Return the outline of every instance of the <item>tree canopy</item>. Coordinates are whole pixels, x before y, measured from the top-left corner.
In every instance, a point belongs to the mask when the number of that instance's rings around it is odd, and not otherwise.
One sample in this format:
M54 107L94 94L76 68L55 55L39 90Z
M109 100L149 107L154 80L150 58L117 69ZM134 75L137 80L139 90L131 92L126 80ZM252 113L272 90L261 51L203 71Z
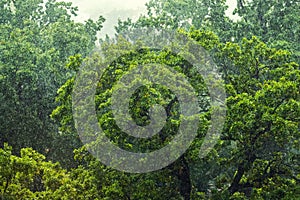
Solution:
M1 147L5 141L14 146L16 151L24 147L31 147L42 153L48 153L58 158L60 158L54 154L58 153L53 147L57 138L57 127L50 118L49 116L56 105L54 101L57 89L73 74L64 67L68 61L68 57L77 54L87 55L90 50L94 47L96 39L96 32L101 29L101 25L104 19L100 17L97 23L90 20L85 23L75 23L71 17L75 15L77 8L72 7L70 3L52 1L2 1L0 9L1 11L0 30L0 47L1 51L0 58L0 83L1 115L0 119Z
M95 21L90 19L81 24L72 19L79 10L70 3L53 0L5 0L0 3L0 187L0 199L118 199L122 200L159 199L182 199L186 200L215 199L300 199L300 162L300 78L299 55L299 1L278 0L274 2L257 0L248 1L238 0L235 12L239 17L235 22L225 15L227 6L225 1L192 0L157 1L151 0L146 4L147 12L135 21L131 19L120 21L116 27L116 35L100 39L101 51L94 51L97 36L105 19L101 16ZM145 173L129 173L131 170L119 171L113 166L124 162L123 157L113 160L109 166L97 159L92 151L98 144L103 145L101 136L84 123L76 123L76 118L80 117L88 123L94 120L87 110L75 111L82 105L91 103L96 116L95 120L111 143L126 151L134 153L149 153L165 147L175 139L184 121L182 107L194 115L188 116L195 120L192 126L186 126L185 132L196 135L188 149L173 162L156 171ZM207 132L213 124L213 114L216 108L212 103L212 98L210 88L219 89L217 85L210 86L203 75L189 62L199 56L198 64L209 68L212 61L226 90L226 116L220 137L216 141L214 148L201 157L199 151L204 143ZM141 66L153 81L163 77L166 83L175 85L169 88L159 82L154 83L150 81L137 87L131 95L126 88L136 87L145 75L139 71ZM188 41L165 43L160 34L167 30ZM190 101L184 105L176 92L192 91L199 108ZM142 132L153 122L153 117L161 120L152 128L159 133L147 138ZM128 113L113 105L119 102L128 104ZM126 132L127 123L141 128L136 131ZM150 33L148 27L157 30L156 37L147 37ZM106 68L99 78L97 66ZM181 77L185 77L191 88L185 86ZM133 34L136 44L125 35ZM86 94L75 99L74 92ZM196 48L191 44L197 44L203 48L203 52ZM165 115L159 116L158 111L164 111ZM169 72L181 74L176 77ZM80 135L80 130L85 130L84 135ZM157 157L157 163L163 158ZM145 31L135 34L137 30Z

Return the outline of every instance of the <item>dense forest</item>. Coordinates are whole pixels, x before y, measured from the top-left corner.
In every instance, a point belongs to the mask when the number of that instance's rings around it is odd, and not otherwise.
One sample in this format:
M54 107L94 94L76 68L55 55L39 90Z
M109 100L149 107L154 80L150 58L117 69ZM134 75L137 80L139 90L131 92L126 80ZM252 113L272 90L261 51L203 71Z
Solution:
M300 33L300 0L237 0L237 8L233 11L239 20L233 20L224 13L228 7L225 0L151 0L146 4L147 12L136 20L119 20L115 27L116 35L97 38L105 20L100 14L98 20L88 20L82 23L73 21L79 10L70 3L53 0L1 0L0 7L0 200L34 199L151 200L168 199L172 200L231 199L296 200L300 199ZM196 132L195 138L187 150L174 161L161 169L142 173L119 170L102 162L90 150L91 146L79 134L79 129L85 131L86 137L95 138L93 130L75 123L74 106L74 91L82 73L86 78L81 91L89 93L93 86L92 99L98 125L113 144L127 151L148 153L164 147L173 140L183 122L180 101L172 89L159 84L146 84L136 89L129 101L129 116L140 128L151 123L150 110L154 105L160 105L166 112L165 124L158 134L149 139L136 138L125 133L114 118L116 110L111 109L112 104L126 96L119 95L115 100L113 93L123 89L115 84L132 69L153 63L166 65L171 69L187 77L197 96L201 109L186 108L196 112L197 122L196 127L186 127L185 132L189 133ZM133 43L123 34L144 30L139 36L147 36L149 28L156 30L156 42L160 43L160 31L168 31L185 38L193 44L201 46L209 55L222 79L226 95L226 115L220 136L213 147L204 157L198 155L212 121L214 109L209 100L209 85L186 58L194 57L187 51L194 46L185 47L177 54L172 51L173 45L179 48L184 44L161 44L163 48L150 48L143 40ZM103 65L107 66L100 79L93 79L96 72L90 70ZM89 113L83 112L76 114L89 121ZM182 91L188 89L174 85L174 90ZM92 144L103 144L98 137ZM100 45L102 51L95 51L96 43ZM88 98L83 96L80 103L85 104ZM164 74L168 78L168 72L161 69ZM169 84L175 83L171 76ZM119 159L117 165L125 160ZM162 76L154 73L150 76Z

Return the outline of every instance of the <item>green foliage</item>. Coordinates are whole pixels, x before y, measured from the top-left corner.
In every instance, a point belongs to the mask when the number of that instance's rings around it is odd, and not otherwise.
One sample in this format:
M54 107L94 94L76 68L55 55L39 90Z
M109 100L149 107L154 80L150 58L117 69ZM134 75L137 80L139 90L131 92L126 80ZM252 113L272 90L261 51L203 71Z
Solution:
M167 113L167 118L166 123L161 132L150 139L140 139L129 136L120 130L114 119L110 108L112 92L117 89L114 85L127 71L141 65L145 65L153 63L158 63L169 66L177 71L186 75L198 94L199 100L202 104L201 111L203 114L201 121L205 122L205 125L199 124L199 137L194 143L193 151L182 157L172 165L158 172L144 175L138 175L128 174L107 169L109 171L99 177L101 179L106 178L101 183L102 186L110 183L110 176L117 176L113 180L118 180L118 184L114 182L114 188L109 187L112 191L105 193L107 198L122 198L129 194L132 199L160 199L159 195L165 194L168 199L178 197L179 193L183 196L190 196L190 172L186 162L189 160L198 160L199 147L202 142L202 138L208 126L209 110L207 95L207 89L202 78L193 68L188 62L181 57L172 53L168 48L161 50L139 49L139 44L136 46L132 45L120 37L115 44L102 43L102 47L103 53L108 56L123 54L118 59L111 63L104 73L96 87L95 106L99 123L103 130L113 143L124 149L134 152L146 152L158 149L167 144L177 132L180 121L178 107L178 101L172 92L163 86L157 85L146 85L139 88L132 96L129 104L131 115L137 124L144 125L149 122L149 107L154 104L159 104L163 106ZM74 77L68 81L60 88L57 100L60 104L52 113L52 117L59 121L61 125L61 131L71 133L76 133L74 126L71 103L72 88L74 83ZM178 33L193 37L207 49L211 49L218 45L218 39L212 32L195 30L187 33L182 30ZM82 60L78 57L73 57L67 67L77 70L79 62L83 61L85 66L89 65L94 66L102 65L102 60L95 56L96 63L88 59ZM97 161L93 161L97 166L98 170L107 168ZM132 190L128 191L128 188L124 188L123 179L128 184L133 186ZM136 193L143 187L148 188L146 193ZM84 71L80 73L86 73L88 78L91 72ZM165 181L170 180L173 185L168 185ZM157 185L161 185L161 192L157 189ZM136 179L140 180L138 185L136 185ZM180 192L174 194L174 190ZM88 90L88 87L82 90ZM84 111L82 115L87 114ZM115 190L120 192L111 192ZM98 172L94 174L102 174ZM142 184L145 181L146 185Z
M226 1L222 0L175 0L171 1L163 0L151 0L146 4L147 8L147 14L140 16L138 20L134 22L130 19L123 21L119 20L118 26L116 28L117 33L128 30L145 27L153 27L164 30L166 29L170 29L175 31L179 28L185 29L186 31L193 27L196 29L203 29L210 30L217 34L223 40L230 39L229 31L232 25L232 21L224 14L227 8Z
M225 1L189 0L182 0L168 1L164 0L154 1L146 2L147 10L147 14L142 16L135 22L130 19L123 21L119 21L118 25L116 28L117 33L128 30L144 27L154 27L160 29L167 29L176 30L180 28L188 30L192 27L199 29L205 29L210 30L217 34L222 42L236 41L239 42L244 38L250 38L253 36L257 36L264 42L274 47L288 50L293 52L293 56L299 60L299 22L298 12L300 6L299 1L280 0L275 2L271 1L251 0L237 0L237 7L233 13L237 19L232 21L225 13L228 8Z
M153 104L160 104L167 112L166 124L159 134L150 139L140 139L129 136L117 126L111 109L112 93L118 89L115 85L128 71L140 65L155 63L166 65L187 76L190 83L198 94L198 101L202 105L197 137L187 152L171 165L155 172L143 174L132 174L121 172L107 167L93 157L81 143L74 125L72 110L72 93L77 72L83 64L102 64L103 60L97 55L91 59L86 59L95 43L97 31L101 30L104 19L101 15L97 21L88 20L84 23L75 23L71 18L76 15L78 9L69 3L52 0L1 0L0 6L0 139L0 199L131 199L135 200L144 199L274 199L295 200L300 198L300 160L299 156L300 116L299 19L299 2L283 0L273 1L252 0L247 1L239 0L235 12L241 18L234 22L224 15L227 8L225 1L198 0L150 1L146 4L148 13L142 16L134 23L131 19L120 21L116 29L118 33L146 27L174 30L196 41L210 52L223 75L228 96L227 101L227 117L221 138L213 150L204 158L199 159L199 150L210 123L211 108L207 98L208 92L202 77L193 70L190 64L182 56L171 53L171 47L167 46L163 49L138 48L145 44L132 45L120 36L113 42L109 38L101 43L104 56L109 59L122 55L109 65L97 86L95 96L95 106L99 124L113 143L126 150L134 152L145 152L159 149L173 139L180 123L179 103L174 93L170 89L157 84L147 84L137 89L131 97L129 105L131 117L137 125L146 125L150 122L149 109ZM47 160L60 161L60 165ZM51 121L49 114L58 124ZM84 89L89 90L88 82ZM187 51L181 53L190 56Z
M251 190L259 191L262 187L264 192L270 190L271 196L262 196L263 199L271 199L278 195L277 191L282 190L281 199L290 194L288 188L293 186L299 180L295 178L299 172L298 162L299 154L293 150L299 149L299 131L300 95L299 91L300 83L300 73L298 65L290 60L290 53L286 51L270 48L255 37L250 40L243 40L242 45L229 43L225 44L222 51L230 60L231 66L227 64L221 66L227 75L228 87L230 90L230 95L227 100L228 111L227 114L227 121L224 131L224 135L223 139L231 141L235 143L237 147L226 160L228 168L235 166L236 171L231 181L229 189L232 195L236 192L242 192L249 196L253 195L258 198Z
M238 41L242 38L245 37L249 38L255 35L262 39L265 42L277 48L281 48L286 49L293 52L295 57L297 57L299 62L299 40L300 36L299 25L300 21L299 16L300 2L296 0L296 1L283 0L273 1L262 1L258 0L248 1L238 0L238 6L235 11L241 19L234 24L232 31L234 36Z
M44 156L36 152L30 148L22 149L19 157L11 154L12 148L5 144L4 149L0 149L0 159L1 163L0 174L0 179L2 184L0 186L1 195L1 199L32 199L36 198L41 197L60 187L64 182L67 177L65 173L67 172L60 168L59 164L54 164L50 162L46 162Z
M299 168L297 163L299 139L299 69L297 64L292 61L291 55L288 51L271 48L256 37L249 40L245 39L240 43L230 43L222 44L214 34L208 31L192 30L188 32L180 30L180 34L185 34L202 44L205 48L214 52L217 61L226 81L229 96L227 100L228 110L228 115L222 138L215 150L205 158L200 160L197 156L201 142L209 123L209 113L203 116L202 124L199 128L199 137L194 143L188 152L174 164L165 169L172 172L173 177L177 177L175 188L183 188L180 170L185 168L187 161L189 168L189 175L185 174L190 180L194 188L189 192L201 199L204 193L215 199L223 198L225 199L272 198L280 194L283 199L289 197L299 181L296 177L299 172ZM124 55L110 65L98 85L96 95L96 105L99 123L113 142L125 149L132 151L142 151L151 144L155 149L161 146L129 137L124 134L120 134L120 130L115 123L110 109L111 97L113 90L113 85L127 70L139 65L153 62L166 64L181 72L189 75L191 84L200 91L206 90L201 84L202 80L187 70L188 63L167 51L134 50L136 48L120 38L115 46L103 43L103 52L109 55L118 54L118 46L127 46L128 52L120 52ZM152 101L161 103L172 99L172 94L157 86L144 86L131 97L132 116L137 118L136 123L144 124L148 121L147 112ZM69 131L74 130L71 112L70 93L73 82L72 79L61 88L58 100L61 104L52 114L61 122L62 130ZM169 127L171 131L163 129L160 135L171 134L176 130L176 118L172 119ZM119 199L124 194L128 194L121 185L115 186L119 192ZM112 176L118 176L117 180L121 181L124 174L112 170ZM131 185L135 182L134 175L126 175ZM72 61L75 70L80 58ZM176 112L176 101L173 108L172 112ZM106 197L117 193L107 193ZM98 166L106 168L96 161ZM160 177L156 177L154 182L158 181ZM257 191L264 190L263 195ZM69 113L67 116L60 113ZM181 190L180 194L185 195Z
M73 55L80 54L84 56L93 48L96 40L96 34L102 27L104 20L101 16L97 22L89 20L85 23L76 23L70 18L76 14L77 8L72 6L71 3L59 2L52 0L45 2L41 0L22 0L9 1L1 1L0 12L1 12L0 23L0 97L1 104L0 109L1 114L0 119L0 147L5 141L14 146L15 152L17 152L23 147L31 147L47 155L48 158L60 160L60 153L57 147L58 141L66 143L60 143L61 146L65 146L67 151L72 155L73 148L79 147L78 141L74 142L68 142L67 136L61 136L57 134L57 127L50 118L49 116L56 105L54 101L57 89L71 76L71 72L64 68L69 57Z

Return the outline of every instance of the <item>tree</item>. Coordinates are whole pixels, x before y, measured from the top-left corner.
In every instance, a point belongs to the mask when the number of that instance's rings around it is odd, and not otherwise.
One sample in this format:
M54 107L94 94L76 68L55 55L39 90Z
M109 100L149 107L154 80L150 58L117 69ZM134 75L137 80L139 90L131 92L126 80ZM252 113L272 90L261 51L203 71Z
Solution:
M148 13L141 16L135 23L130 19L123 21L119 21L116 31L119 33L125 30L143 27L154 27L164 29L172 29L183 28L187 30L191 27L198 29L205 28L212 31L217 34L222 42L227 42L232 40L239 42L245 37L249 39L253 36L256 36L266 43L271 45L276 48L282 48L291 51L299 62L299 22L298 11L300 6L299 1L280 0L275 2L273 1L251 0L237 0L237 7L233 13L237 15L239 19L234 21L224 14L228 7L225 1L214 1L182 0L170 1L161 0L159 1L151 1L146 4Z
M263 41L275 47L279 48L283 48L290 51L294 53L298 60L299 61L299 39L299 23L300 23L298 15L299 8L300 4L299 1L290 1L286 0L272 1L264 1L258 0L248 1L238 0L237 3L238 6L235 11L241 19L234 24L233 35L238 41L244 37L250 38L254 35L259 37Z
M25 148L21 149L20 156L12 155L12 147L5 144L3 149L0 149L0 178L1 182L0 189L0 199L8 199L12 200L17 199L89 199L99 199L100 197L97 185L98 181L92 172L80 167L71 171L68 171L62 168L59 163L54 163L45 160L45 156L36 152L31 148Z
M58 135L57 127L49 117L55 106L54 100L57 89L72 75L64 68L69 56L77 54L85 55L95 46L96 34L101 28L104 20L101 16L97 22L89 20L85 23L76 23L70 18L76 14L77 8L72 7L71 3L57 2L53 0L45 2L38 0L33 0L21 1L17 0L15 1L2 1L0 9L1 14L0 27L0 97L2 103L0 107L1 112L0 123L0 145L6 142L14 146L14 150L17 152L23 147L32 147L40 152L47 154L49 158L58 159L62 158L57 148L53 148L53 144L56 144L56 140L62 141L63 136ZM67 151L72 153L73 148L66 147Z
M166 123L161 131L151 139L140 139L127 135L119 126L114 118L112 109L110 108L112 100L112 93L119 88L114 86L118 80L130 70L135 68L140 65L147 65L153 63L159 63L167 65L180 73L185 74L197 92L199 100L203 106L200 111L203 115L200 120L204 123L199 126L199 136L194 145L200 146L208 126L210 108L208 104L207 89L201 76L196 72L191 63L166 48L161 50L155 50L144 48L139 49L139 44L133 45L120 37L115 43L103 43L102 46L103 53L108 60L115 55L121 55L118 59L111 62L97 85L95 100L95 105L98 121L103 130L112 142L116 145L128 151L139 152L149 152L160 148L169 143L177 132L181 120L179 116L179 101L174 93L164 86L157 84L147 84L137 89L132 96L129 104L131 116L136 124L143 126L150 122L149 111L150 107L155 104L161 104L167 115ZM168 198L178 198L179 194L185 199L190 199L193 194L190 170L188 161L198 158L199 150L192 153L181 156L175 163L156 173L141 175L128 174L112 170L112 175L107 174L102 176L110 176L119 177L120 185L124 177L128 181L130 185L140 188L141 186L135 185L136 179L140 179L139 184L144 181L146 183L145 188L152 188L146 192L140 193L135 190L130 191L122 185L118 186L119 194L116 198L123 198L123 194L131 199L150 198L162 198L157 196L163 194ZM57 100L60 105L52 112L52 117L59 121L61 125L61 131L77 134L74 124L72 109L72 89L74 89L74 84L75 76L69 80L60 88ZM90 88L92 87L88 82L95 82L94 77L95 71L89 71L89 66L93 67L103 65L103 61L101 57L96 54L89 59L83 60L79 57L73 57L68 66L78 71L79 66L84 66L84 70L77 73L83 74L86 79L80 91L90 94ZM178 33L196 38L198 42L208 49L211 49L219 43L218 39L211 31L196 31L189 33L182 31ZM80 105L85 105L89 103L84 101L90 97L82 97L75 101ZM79 113L82 119L90 119L90 114L85 110ZM86 135L81 138L92 137L91 141L98 141L99 138L94 138L92 131L87 131ZM94 161L97 165L98 170L103 169L111 170L98 161ZM153 187L146 184L161 185L161 193L158 194ZM91 129L84 124L78 126L79 129L89 130ZM105 179L101 184L103 187L111 181ZM172 185L167 184L167 180L171 181ZM168 74L166 70L163 74ZM127 116L122 117L127 119Z
M77 199L81 200L88 199L147 199L155 198L158 199L162 198L179 199L178 192L174 191L174 186L176 183L166 170L154 174L134 175L118 173L101 165L91 156L87 155L85 149L75 152L76 159L83 164L77 168L69 171L64 169L57 163L53 163L49 161L45 161L45 156L38 153L31 148L27 148L21 149L20 157L12 154L12 148L5 144L3 149L0 149L0 162L1 166L0 171L0 199L7 199L11 200L20 199ZM164 193L168 189L173 192L171 195ZM131 184L129 188L127 184ZM145 180L143 183L141 180Z
M186 34L214 53L215 59L223 73L229 96L227 100L228 108L228 116L221 140L214 150L205 158L199 159L198 155L200 146L202 142L201 137L207 128L209 119L209 111L204 118L203 124L199 128L199 137L189 151L171 166L167 167L177 179L179 193L186 199L190 199L192 195L205 193L217 199L221 197L218 191L222 191L222 198L244 198L248 197L259 198L272 198L277 195L286 198L292 197L293 189L299 180L299 168L296 162L299 155L298 143L299 137L299 68L297 63L293 62L292 54L285 50L279 50L268 46L255 37L249 40L244 39L241 44L229 42L225 44L219 43L218 38L206 31L192 30ZM98 85L96 96L96 105L99 123L107 130L107 134L114 143L130 151L143 150L147 145L147 141L136 148L135 140L122 134L115 123L109 107L111 100L112 84L118 80L129 67L136 66L140 63L155 62L159 61L175 67L181 67L189 65L183 60L165 51L152 52L148 50L135 52L134 47L128 47L129 53L112 63ZM142 108L143 102L152 102L151 95L159 96L166 100L170 94L164 92L157 86L153 88L146 86L133 95L132 103L133 115L142 120L135 123L146 123L148 119L147 114L148 106ZM66 100L53 112L53 116L62 122L62 127L74 131L73 119L70 114L64 117L65 113L70 113L71 106L70 101L70 95L66 92L71 91L73 81L62 87L60 100ZM118 46L129 45L121 40L117 45L107 46L103 45L104 52L109 49L107 55L112 55L118 52ZM202 85L201 78L190 79L196 88ZM176 123L169 126L176 130ZM149 98L142 98L148 94Z
M226 1L191 0L180 0L170 1L162 0L156 1L152 0L146 3L147 11L147 15L141 15L138 20L134 22L130 19L123 21L119 20L118 25L116 28L117 33L121 33L124 31L136 28L147 27L153 27L161 29L170 29L175 31L179 28L185 29L187 32L192 26L196 29L206 29L212 31L219 36L222 41L228 41L231 37L228 30L230 30L232 25L232 21L226 16L225 17L225 12L229 6L225 5Z
M232 150L231 154L224 163L229 168L234 167L236 170L232 178L227 177L230 185L228 190L232 196L237 192L256 198L270 199L275 198L287 198L290 194L289 188L299 184L299 115L300 111L299 74L299 65L291 60L291 55L288 51L271 48L254 36L251 40L244 39L242 44L227 43L223 45L222 56L225 60L222 68L227 76L229 96L227 100L228 110L227 122L224 130L223 141L230 141L237 146ZM229 58L230 62L226 61Z

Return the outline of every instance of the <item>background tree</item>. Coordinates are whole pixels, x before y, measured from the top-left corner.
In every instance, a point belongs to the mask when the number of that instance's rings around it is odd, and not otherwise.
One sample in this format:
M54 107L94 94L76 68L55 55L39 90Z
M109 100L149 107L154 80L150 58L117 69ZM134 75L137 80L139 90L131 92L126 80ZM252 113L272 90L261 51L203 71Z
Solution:
M48 155L48 158L61 159L61 155L59 148L53 148L53 144L57 144L57 141L66 141L63 136L57 134L57 126L51 121L49 116L55 107L54 99L56 95L57 89L72 75L64 68L69 56L76 54L87 55L89 51L94 47L96 39L96 32L100 30L104 20L101 16L97 22L89 20L85 23L76 23L70 18L76 14L77 8L72 7L70 3L51 1L29 0L24 1L17 0L13 1L1 1L0 40L0 94L1 104L0 109L1 113L0 122L0 145L6 142L14 146L16 153L23 147L31 147L39 151ZM74 146L71 140L68 146L65 142L65 150L72 154Z
M278 48L282 48L291 51L295 57L299 60L299 20L298 13L300 4L298 0L294 1L284 0L275 1L249 0L237 0L237 7L232 14L236 15L237 20L232 20L224 14L228 7L225 1L188 0L182 0L170 1L160 0L158 1L150 1L146 3L147 9L147 14L142 16L135 22L130 19L124 21L120 21L116 27L117 34L125 30L141 27L154 27L164 29L170 29L175 30L178 28L183 28L187 30L193 26L197 29L204 28L212 31L217 34L222 42L234 41L239 42L245 37L249 39L253 36L257 36L264 42Z
M244 37L250 38L254 35L258 37L263 41L270 44L274 47L287 49L287 50L291 51L298 60L299 62L299 41L300 35L299 25L300 21L299 17L298 12L300 8L300 3L298 0L292 1L287 0L271 1L267 1L255 0L251 1L237 0L237 7L235 11L241 19L235 23L232 30L234 35L232 35L238 42Z
M185 29L187 32L192 26L196 29L206 29L212 31L219 36L222 41L230 39L229 31L232 26L232 21L224 14L228 7L225 0L218 1L204 0L176 0L172 1L160 0L151 0L146 4L147 10L147 15L141 15L138 20L134 22L130 19L123 21L119 21L118 26L116 26L117 33L128 30L136 28L147 27L153 27L158 28L163 30L166 29L176 30L179 28Z

